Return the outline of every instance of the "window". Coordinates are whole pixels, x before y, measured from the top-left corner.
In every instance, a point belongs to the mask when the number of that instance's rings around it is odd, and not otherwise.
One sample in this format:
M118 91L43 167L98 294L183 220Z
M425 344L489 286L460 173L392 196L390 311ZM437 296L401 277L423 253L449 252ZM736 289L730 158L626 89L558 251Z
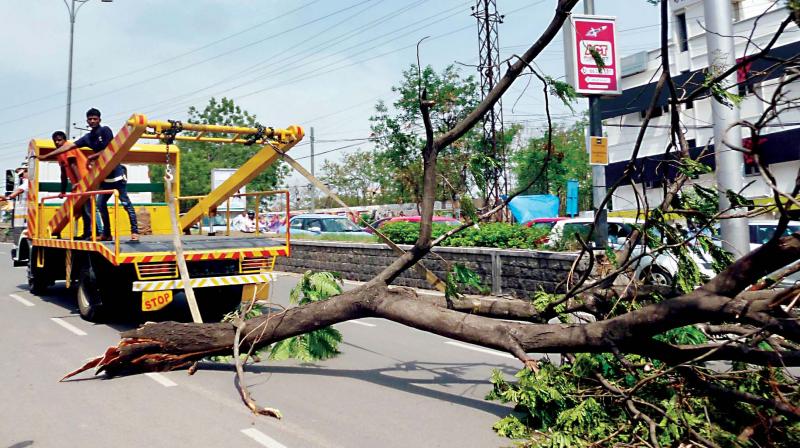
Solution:
M667 104L662 106L658 106L654 109L652 114L650 118L653 119L669 113L669 109L670 105ZM640 117L643 121L647 114L648 109L640 110Z
M356 225L352 223L349 219L345 218L337 218L333 219L327 219L323 221L323 230L327 232L359 232L363 230Z
M646 180L642 183L645 189L652 189L661 187L661 179L659 178L655 178L657 179Z
M745 175L748 176L755 176L760 174L760 170L758 165L755 163L745 163L744 167Z
M751 154L745 153L743 154L744 162L744 171L746 176L752 176L759 175L760 171L759 167L754 158ZM744 145L747 149L750 147L748 140L745 140ZM766 164L765 163L762 159L762 164Z
M764 244L770 240L774 235L774 234L777 229L777 224L750 224L750 235L751 239L750 242L754 244ZM789 225L782 236L787 236L793 233L800 231L800 226L796 225Z
M742 20L743 20L743 11L742 2L740 1L732 1L731 3L734 22L738 22Z
M686 17L685 13L681 13L676 15L676 29L678 41L678 46L681 52L685 52L688 51L688 35Z
M748 94L755 94L755 84L752 78L746 78L742 80L737 84L738 93L739 96L745 96Z
M302 229L305 220L301 218L300 219L296 219L292 220L291 221L290 225L291 229Z
M322 221L319 219L306 219L304 225L304 230L318 229L322 230Z

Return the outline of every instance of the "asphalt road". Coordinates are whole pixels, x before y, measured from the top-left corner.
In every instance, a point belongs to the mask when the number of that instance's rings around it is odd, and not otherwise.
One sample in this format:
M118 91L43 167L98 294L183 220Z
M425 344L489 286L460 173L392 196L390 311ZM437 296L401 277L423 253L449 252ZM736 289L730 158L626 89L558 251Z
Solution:
M285 418L280 421L251 414L238 398L232 365L204 363L193 377L182 371L115 378L94 377L87 373L62 384L58 379L119 340L119 331L134 327L130 324L91 324L80 319L74 303L63 287L55 286L47 296L37 297L27 293L24 268L11 268L8 244L0 244L0 271L5 281L0 286L0 354L3 366L0 370L0 447L226 447L486 447L511 446L511 441L496 436L490 426L511 411L511 406L485 401L492 369L500 369L510 377L521 365L507 354L468 345L380 319L365 319L336 325L345 337L340 357L316 363L266 361L248 368L246 380L253 397L260 405L280 408ZM273 287L276 302L284 302L297 277L281 274Z

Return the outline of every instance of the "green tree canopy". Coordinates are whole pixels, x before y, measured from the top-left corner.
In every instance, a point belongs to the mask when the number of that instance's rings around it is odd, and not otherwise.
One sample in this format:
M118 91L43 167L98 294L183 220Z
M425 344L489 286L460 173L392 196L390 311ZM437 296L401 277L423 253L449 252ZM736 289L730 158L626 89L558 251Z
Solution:
M424 145L424 129L418 103L420 91L425 89L428 99L434 103L431 109L431 120L435 134L440 134L449 130L480 102L480 96L477 84L472 76L463 77L457 68L451 65L438 74L430 65L419 71L416 65L412 65L403 72L401 83L391 89L398 95L391 108L383 101L377 102L375 115L370 118L372 132L376 140L377 152L375 160L377 166L385 175L380 178L381 189L384 199L393 202L419 202L421 198L422 174L421 150ZM437 197L450 200L454 194L462 194L469 190L467 174L472 156L479 152L480 142L478 133L474 130L445 150L439 156L438 167L440 175Z
M529 184L534 183L524 192L528 194L551 194L559 196L563 208L565 201L567 181L573 179L579 181L579 210L586 210L591 208L591 172L588 155L585 146L585 121L580 121L568 127L554 127L552 142L552 157L544 172L539 175L548 152L548 137L547 133L539 137L529 139L524 147L514 152L511 158L518 188L522 188Z
M333 162L328 160L324 161L322 167L322 180L331 186L348 205L367 205L374 200L380 201L378 194L382 176L381 170L375 163L376 154L372 151L358 149L354 152L345 155L340 163Z

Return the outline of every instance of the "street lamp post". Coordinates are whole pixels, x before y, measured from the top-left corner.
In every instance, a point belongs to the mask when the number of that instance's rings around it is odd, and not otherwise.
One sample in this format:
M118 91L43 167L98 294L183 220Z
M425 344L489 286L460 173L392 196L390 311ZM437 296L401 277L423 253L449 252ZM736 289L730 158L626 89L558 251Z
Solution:
M70 22L70 40L69 49L68 72L68 86L67 93L66 116L65 132L69 138L70 131L71 111L72 78L73 64L74 32L74 27L77 14L81 7L91 0L67 0L63 0L68 11ZM100 1L109 3L114 0L102 0Z

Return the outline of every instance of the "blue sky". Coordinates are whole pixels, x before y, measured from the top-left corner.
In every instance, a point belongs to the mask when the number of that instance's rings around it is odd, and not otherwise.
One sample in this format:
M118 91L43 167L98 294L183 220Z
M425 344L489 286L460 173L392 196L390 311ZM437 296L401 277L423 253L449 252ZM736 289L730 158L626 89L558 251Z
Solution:
M103 111L103 120L116 132L128 116L137 111L155 119L184 119L189 106L203 107L211 96L229 96L268 126L283 127L293 124L315 127L318 153L353 144L353 139L369 137L369 117L379 98L392 103L391 86L398 82L401 71L416 61L415 42L428 35L420 54L422 62L438 69L461 62L463 74L473 74L478 52L476 21L469 13L476 0L306 0L288 1L256 0L115 0L112 4L91 0L77 14L75 43L72 120L82 126L85 109L96 107ZM4 44L0 49L0 169L12 168L22 161L30 137L48 137L53 130L64 128L69 30L68 12L62 0L29 0L4 3L0 36ZM556 0L497 0L499 12L506 17L499 31L502 60L525 50L551 19ZM658 9L643 0L595 0L597 14L617 16L622 56L657 46ZM520 80L506 96L503 109L507 122L523 122L532 136L541 130L544 112L540 86ZM555 77L564 75L561 36L536 61L543 71ZM319 156L317 168L326 157L334 161L358 145ZM308 145L293 149L296 158L309 154ZM571 122L568 109L558 108L559 119Z

